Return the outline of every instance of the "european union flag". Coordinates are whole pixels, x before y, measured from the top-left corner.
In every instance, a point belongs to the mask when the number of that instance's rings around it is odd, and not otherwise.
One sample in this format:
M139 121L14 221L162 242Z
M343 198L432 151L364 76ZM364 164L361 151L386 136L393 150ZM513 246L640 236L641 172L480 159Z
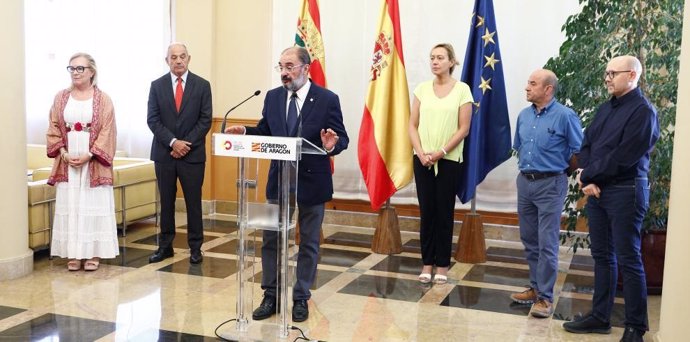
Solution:
M461 176L458 195L463 204L474 198L477 185L482 182L490 171L503 162L510 158L511 145L510 140L511 134L500 51L492 0L475 0L474 10L466 53L461 78L472 90L474 101L470 131L464 141L463 160L461 164Z

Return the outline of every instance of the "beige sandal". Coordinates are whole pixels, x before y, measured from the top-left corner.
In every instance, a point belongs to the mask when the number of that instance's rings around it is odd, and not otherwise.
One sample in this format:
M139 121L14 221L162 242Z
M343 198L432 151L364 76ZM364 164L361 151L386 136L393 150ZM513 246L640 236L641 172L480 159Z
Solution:
M67 264L67 269L70 271L79 271L81 268L82 264L81 260L73 259L71 260L69 260Z
M437 267L436 270L437 272L434 277L433 282L434 284L441 285L446 284L448 281L447 272L448 274L449 267Z
M432 281L432 277L430 273L422 273L418 276L418 280L423 284L427 284L431 282Z
M441 285L446 284L448 281L448 279L446 275L436 274L433 280L434 284Z
M99 267L99 258L93 258L88 260L84 263L84 267L85 271L94 271L98 269Z

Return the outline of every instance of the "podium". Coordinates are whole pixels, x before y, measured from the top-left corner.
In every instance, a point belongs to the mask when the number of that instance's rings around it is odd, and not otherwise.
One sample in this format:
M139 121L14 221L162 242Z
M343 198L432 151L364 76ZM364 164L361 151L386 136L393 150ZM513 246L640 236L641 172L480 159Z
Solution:
M238 158L238 238L238 271L236 275L237 282L236 319L235 330L228 333L227 339L242 341L263 341L274 338L283 339L288 338L288 296L291 296L291 276L288 265L291 250L294 246L288 238L296 226L296 195L298 187L297 174L300 159L303 154L327 155L325 151L304 138L243 135L237 135L214 133L212 137L212 155ZM253 259L248 243L252 240L247 232L251 230L276 231L277 237L276 278L278 282L277 295L279 299L276 323L269 323L255 324L250 320L253 308L253 268L254 263L247 259ZM271 160L272 168L277 167L277 198L269 200L265 203L250 202L248 195L252 188L256 188L256 181L248 177L247 161L253 159Z

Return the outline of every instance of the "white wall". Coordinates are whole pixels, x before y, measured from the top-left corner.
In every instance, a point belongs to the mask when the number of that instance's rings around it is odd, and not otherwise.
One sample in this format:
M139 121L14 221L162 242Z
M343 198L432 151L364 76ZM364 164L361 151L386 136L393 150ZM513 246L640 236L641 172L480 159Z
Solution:
M368 200L364 183L357 163L357 139L364 105L375 35L378 27L382 1L364 0L326 1L320 2L321 25L326 55L326 71L329 88L340 96L346 126L350 139L349 149L336 158L336 171L334 178L337 198ZM532 71L543 66L549 58L558 54L558 49L565 37L560 30L567 17L579 11L578 0L537 0L525 1L495 0L494 5L511 121L514 125L519 111L529 104L524 99L524 84ZM399 0L405 62L410 93L417 84L432 77L429 68L428 55L432 46L441 42L448 42L454 45L458 59L462 63L469 33L474 1L440 0ZM516 159L511 159L492 172L477 190L477 209L515 212L516 191L514 181L517 170ZM295 28L301 1L273 1L273 60L277 63L281 51L294 43ZM413 183L393 196L393 203L417 203ZM279 75L273 74L274 86L279 85ZM456 69L454 76L460 78L461 66Z
M149 157L152 135L146 123L148 93L151 81L170 71L165 61L167 47L170 40L169 0L144 1L134 0L104 1L78 0L32 0L25 3L26 95L27 142L45 144L49 110L56 92L70 86L70 76L65 68L69 63L69 59L75 52L85 52L94 56L98 69L98 86L112 98L118 130L117 149L127 151L130 156Z

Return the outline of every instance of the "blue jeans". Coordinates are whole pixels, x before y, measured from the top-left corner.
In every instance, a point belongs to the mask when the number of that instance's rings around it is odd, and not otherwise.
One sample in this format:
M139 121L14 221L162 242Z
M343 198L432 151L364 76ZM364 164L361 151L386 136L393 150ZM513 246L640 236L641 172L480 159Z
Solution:
M567 176L563 174L538 180L530 180L519 174L516 181L518 193L518 215L521 239L525 248L526 258L529 266L530 286L537 291L538 298L553 302L553 289L557 278L560 222L567 189Z
M602 187L600 199L590 196L586 206L591 244L591 250L595 263L594 269L595 281L592 315L601 321L609 322L616 292L619 265L623 281L623 288L625 304L625 326L644 331L648 330L647 293L645 274L641 258L641 225L649 204L649 184L647 178L638 178L625 184L615 184Z

